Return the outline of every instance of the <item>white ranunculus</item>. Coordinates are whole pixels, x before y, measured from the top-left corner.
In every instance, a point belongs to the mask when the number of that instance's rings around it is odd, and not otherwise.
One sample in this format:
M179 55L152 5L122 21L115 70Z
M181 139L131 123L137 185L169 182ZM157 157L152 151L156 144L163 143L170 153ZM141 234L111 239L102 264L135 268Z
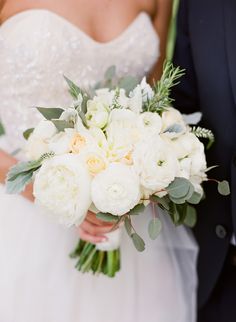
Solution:
M185 133L186 133L187 129L187 127L181 114L179 111L171 107L170 107L162 113L162 131L167 137L172 138L176 138L180 136Z
M157 135L154 136L139 143L136 147L133 154L134 165L136 169L140 176L141 182L144 188L151 190L154 193L159 192L166 188L174 179L177 175L179 171L179 164L175 154L163 140Z
M155 134L159 134L161 130L162 126L162 120L160 116L156 113L149 112L145 112L139 115L139 121L140 129L144 136L151 136Z
M68 128L61 132L60 132L57 134L50 140L49 145L49 149L57 155L69 153L71 151L71 147L70 145L71 141L74 136L76 132L74 129Z
M132 167L123 164L117 163L111 163L106 170L101 172L93 179L91 188L92 200L97 209L102 212L109 213L116 215L121 216L129 212L133 207L137 205L140 200L141 195L140 190L140 185L139 178Z
M89 127L95 127L102 128L106 127L108 120L110 111L109 109L109 105L108 105L104 103L104 98L102 97L96 96L92 99L94 100L89 100L87 103L87 110L86 117L87 123Z
M33 193L37 203L49 211L58 222L69 227L73 225L79 225L84 219L91 204L91 197L90 193L91 183L91 178L84 164L82 164L77 156L70 154L66 154L61 156L57 156L45 161L35 177Z
M57 133L57 129L56 128L52 122L47 120L43 120L39 122L39 123L35 128L34 130L27 141L26 146L25 144L24 150L26 157L30 160L35 160L39 158L42 154L50 152L49 144L49 140Z

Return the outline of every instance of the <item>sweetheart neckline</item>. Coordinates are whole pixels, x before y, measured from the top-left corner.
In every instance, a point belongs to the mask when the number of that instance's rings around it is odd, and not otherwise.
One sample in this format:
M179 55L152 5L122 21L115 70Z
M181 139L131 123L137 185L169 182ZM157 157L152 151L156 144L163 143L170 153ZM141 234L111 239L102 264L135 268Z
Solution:
M140 19L142 17L146 17L151 24L153 28L154 32L155 31L153 26L151 22L151 19L147 12L143 11L140 12L122 32L118 34L119 35L110 40L105 42L98 41L84 31L78 26L72 22L61 15L51 10L45 9L41 9L33 8L31 9L27 9L17 13L11 16L4 21L0 26L0 28L8 24L13 21L19 17L33 12L35 13L37 12L46 13L53 16L59 20L60 20L65 23L69 26L74 29L86 38L96 45L101 46L105 46L110 45L117 42L125 36L137 23Z

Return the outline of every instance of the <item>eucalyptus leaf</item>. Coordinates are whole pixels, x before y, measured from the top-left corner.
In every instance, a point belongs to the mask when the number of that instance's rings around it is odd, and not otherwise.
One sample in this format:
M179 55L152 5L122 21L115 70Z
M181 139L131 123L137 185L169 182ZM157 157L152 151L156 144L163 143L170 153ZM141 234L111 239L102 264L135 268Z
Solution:
M170 215L172 220L175 225L178 225L179 224L180 216L178 212L178 210L176 204L175 205L172 201L170 204L169 216Z
M37 161L20 162L16 164L16 165L11 168L10 169L7 175L7 181L14 181L18 175L22 174L23 173L31 171L31 170L36 171L41 165L42 161L40 160L35 160Z
M186 179L181 177L177 177L166 189L171 197L178 199L185 198L189 193L192 185L189 180Z
M158 204L159 205L161 205L164 209L169 210L169 201L170 201L168 197L166 196L165 196L161 198L155 195L152 195L150 198L150 200Z
M25 188L27 184L31 182L33 174L34 171L30 171L28 172L22 173L17 176L14 181L6 181L6 192L9 194L16 194L22 192Z
M133 233L131 236L133 243L135 247L139 252L143 252L145 249L145 243L143 239L136 233Z
M84 95L83 94L83 93L80 87L78 87L75 83L65 76L64 77L64 78L66 81L69 87L69 92L75 101L76 100L77 100L80 94Z
M195 204L193 205L199 204L202 199L202 195L196 192L194 192L191 197L187 200L190 204Z
M162 223L160 219L158 218L154 218L149 222L148 229L149 235L152 240L155 240L159 235L162 229Z
M130 210L128 214L131 215L138 215L144 211L145 209L145 208L144 204L140 204L136 205L133 209Z
M111 66L106 70L105 75L104 75L106 80L111 80L115 77L116 73L116 66L113 65Z
M132 228L131 219L129 217L125 217L125 228L127 233L131 238L132 232Z
M218 191L221 195L226 196L228 196L230 193L230 187L228 181L224 180L224 181L218 183Z
M186 216L184 222L185 225L191 228L192 228L196 225L197 219L197 213L195 208L189 205L187 207Z
M96 214L96 217L101 220L105 222L114 222L114 223L118 221L120 217L119 216L115 216L109 213L104 213L100 212Z
M5 130L3 125L1 121L0 124L0 136L1 136L5 134Z
M53 120L55 119L51 120L51 121L55 126L59 132L61 132L65 130L67 128L74 128L74 124L71 122L63 120L55 120L57 119Z
M31 128L27 129L27 130L23 132L23 136L27 141L34 130L34 128Z
M183 131L183 127L179 124L174 124L165 129L164 133L181 133Z
M61 115L64 111L63 109L59 108L50 108L40 107L36 107L39 112L43 115L45 119L50 120L55 119L59 119Z
M130 93L138 84L139 83L137 79L133 77L129 76L125 76L127 77L123 77L119 82L118 86L121 88L125 89L126 93Z

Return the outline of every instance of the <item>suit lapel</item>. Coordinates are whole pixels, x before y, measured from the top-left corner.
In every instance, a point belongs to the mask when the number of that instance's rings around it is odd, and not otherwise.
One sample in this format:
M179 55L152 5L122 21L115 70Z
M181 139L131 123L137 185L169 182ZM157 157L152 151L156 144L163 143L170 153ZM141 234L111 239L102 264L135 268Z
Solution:
M222 1L224 8L224 18L225 28L226 46L228 62L229 73L232 86L232 90L235 104L236 104L236 0L222 0Z

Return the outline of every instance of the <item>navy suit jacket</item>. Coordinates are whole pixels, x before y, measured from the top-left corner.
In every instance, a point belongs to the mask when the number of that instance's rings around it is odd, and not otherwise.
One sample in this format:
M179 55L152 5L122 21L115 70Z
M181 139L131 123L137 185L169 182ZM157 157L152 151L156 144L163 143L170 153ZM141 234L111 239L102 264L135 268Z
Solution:
M206 183L206 199L198 208L198 222L194 230L200 249L198 264L199 282L199 306L204 305L209 297L221 272L233 232L236 233L236 0L180 0L180 5L177 26L177 38L174 56L174 64L186 69L186 73L181 82L173 91L174 105L183 112L188 113L200 110L203 114L203 119L201 125L210 129L215 133L216 143L207 153L208 165L219 165L218 168L208 173L209 177L229 180L231 187L231 196L223 197L218 194L216 185L212 183Z

